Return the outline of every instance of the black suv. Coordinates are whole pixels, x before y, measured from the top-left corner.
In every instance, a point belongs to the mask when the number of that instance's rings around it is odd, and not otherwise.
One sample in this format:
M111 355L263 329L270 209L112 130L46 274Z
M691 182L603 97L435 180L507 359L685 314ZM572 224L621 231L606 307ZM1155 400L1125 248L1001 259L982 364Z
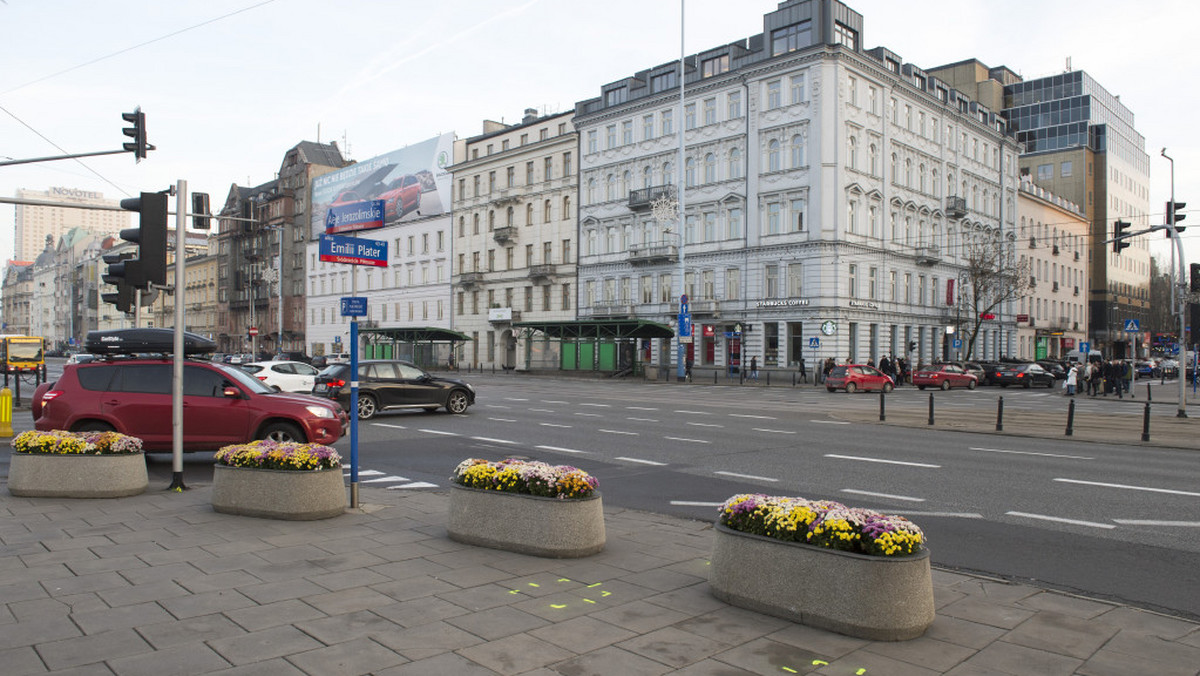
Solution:
M379 412L392 409L419 408L432 411L444 406L450 413L463 414L475 401L475 389L469 384L460 380L433 376L410 362L391 360L366 360L358 362L358 418L364 420L372 418ZM350 363L331 364L317 375L313 395L334 399L348 411L350 407Z

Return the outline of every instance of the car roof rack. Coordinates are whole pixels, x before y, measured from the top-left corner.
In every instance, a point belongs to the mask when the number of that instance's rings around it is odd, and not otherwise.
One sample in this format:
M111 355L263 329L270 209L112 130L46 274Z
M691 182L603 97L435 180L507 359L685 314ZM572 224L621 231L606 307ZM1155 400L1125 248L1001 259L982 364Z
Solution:
M85 347L88 352L100 356L130 356L140 354L157 354L170 355L174 353L174 329L162 328L134 328L99 331L89 331L85 339ZM187 356L211 353L217 351L215 342L198 334L184 331L183 336L183 352Z

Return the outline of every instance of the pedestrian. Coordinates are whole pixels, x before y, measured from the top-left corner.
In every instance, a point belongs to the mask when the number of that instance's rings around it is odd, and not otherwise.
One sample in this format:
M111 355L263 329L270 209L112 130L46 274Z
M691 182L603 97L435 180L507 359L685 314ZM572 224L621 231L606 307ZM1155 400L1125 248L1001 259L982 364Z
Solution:
M829 376L835 365L834 359L831 357L827 357L824 364L822 371L822 384L826 381Z
M800 377L802 382L807 383L807 372L805 358L801 355L799 358L798 368Z
M1123 369L1122 380L1125 393L1130 393L1134 377L1135 371L1131 362L1129 361L1123 361Z
M1078 377L1078 368L1072 368L1068 370L1065 384L1066 386L1066 392L1065 396L1075 396Z
M893 365L886 353L880 358L879 369L883 374L888 376L892 379L894 384L895 378L893 371L892 373Z
M758 375L757 356L752 356L751 360L750 369L750 377L753 379L758 379Z
M686 359L685 366L685 380L689 382L693 382L692 372L694 361L693 357L689 354Z

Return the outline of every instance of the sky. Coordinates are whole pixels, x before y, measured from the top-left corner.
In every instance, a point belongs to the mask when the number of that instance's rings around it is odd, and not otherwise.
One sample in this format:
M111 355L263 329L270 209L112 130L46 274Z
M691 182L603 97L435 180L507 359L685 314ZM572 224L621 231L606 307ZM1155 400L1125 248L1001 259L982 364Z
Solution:
M121 114L142 106L153 151L139 164L131 154L0 167L0 195L12 197L17 189L78 188L118 199L187 182L189 190L211 193L214 206L221 205L232 184L251 186L273 179L287 150L302 140L338 143L348 157L360 161L451 131L463 139L481 133L483 119L518 122L527 107L545 114L571 110L576 102L598 96L602 85L680 58L680 0L435 0L103 0L0 0L0 161L119 149L123 142ZM1171 189L1171 164L1159 154L1163 148L1174 159L1175 200L1187 202L1186 260L1200 262L1200 135L1192 124L1200 93L1187 79L1200 65L1189 31L1200 22L1200 5L1191 0L1154 0L1144 3L1091 0L982 2L977 0L850 0L847 4L864 16L863 47L883 46L923 69L971 58L1033 78L1065 71L1068 57L1074 69L1086 71L1132 110L1151 162L1150 220L1159 223ZM688 55L762 32L762 16L779 6L775 0L684 0L682 40ZM14 207L0 203L0 260L13 256ZM1169 257L1163 236L1153 233L1151 253Z

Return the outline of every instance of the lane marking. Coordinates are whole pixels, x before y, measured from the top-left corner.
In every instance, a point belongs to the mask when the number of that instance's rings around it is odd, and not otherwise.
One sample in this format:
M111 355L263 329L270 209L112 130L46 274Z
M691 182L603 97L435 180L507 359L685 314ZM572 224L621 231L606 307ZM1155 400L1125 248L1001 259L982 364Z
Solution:
M655 411L660 410L656 407L632 406L627 406L624 408L631 410L651 411Z
M1128 485L1109 483L1078 480L1062 478L1056 478L1052 480L1058 482L1114 488L1131 490L1135 490L1193 497L1200 497L1200 492L1193 492L1169 489Z
M576 416L589 417L604 417L600 414L588 413L583 413L577 412L572 414Z
M675 437L669 436L665 436L664 439L678 441L694 443L700 443L707 444L712 443L707 440L684 438Z
M551 409L535 408L529 408L528 410L531 412L540 412L555 413L555 411Z
M727 414L731 417L746 418L757 419L770 420L774 420L778 418L772 416L759 415L743 414Z
M618 430L614 430L601 428L597 430L598 432L625 435L630 435L635 436L640 434L636 432Z
M569 402L561 400L542 400L541 399L542 403L551 404L565 404L569 403Z
M458 433L456 433L447 431L428 429L423 428L417 431L426 433L439 435L450 436L462 436Z
M765 428L759 428L751 428L755 431L763 432L767 433L790 434L796 434L797 432L793 430L780 430Z
M687 506L710 507L719 507L723 505L723 502L685 501L672 500L668 503L674 506Z
M538 424L541 426L551 427L558 428L572 428L572 426L570 425L559 424L547 423L543 422Z
M376 476L384 474L382 471L374 470L360 470L358 473L360 477L363 476ZM344 466L348 468L344 475L345 476L350 476L350 472L348 466Z
M688 422L686 424L691 426L708 427L723 428L725 425L710 423Z
M969 447L968 450L985 452L1026 455L1049 457L1086 460L1094 460L1094 457L1062 454L1034 452L976 447Z
M361 483L389 482L393 482L397 481L402 482L409 482L408 478L392 475L381 477L366 480Z
M633 421L648 422L652 422L656 423L660 420L654 419L642 418L632 417L628 417L627 420Z
M383 427L387 428L398 429L409 429L405 426L385 423L372 423L373 426Z
M1117 519L1113 521L1122 525L1147 526L1187 527L1193 527L1200 528L1200 522L1173 521L1139 520Z
M715 471L714 474L736 478L769 482L778 482L780 479L775 478L729 472L725 471Z
M611 405L609 404L595 403L583 402L579 404L580 406L601 407L611 407Z
M813 419L808 422L819 424L849 425L851 422L843 421L817 420Z
M901 515L940 517L979 519L983 518L981 514L977 513L966 513L944 512L931 511L893 510L888 511Z
M825 457L839 459L853 460L889 464L927 468L940 468L942 465L891 460L834 454L825 454Z
M504 422L518 422L514 419L508 419L492 417L490 417L487 419L491 421Z
M529 401L529 399L528 398L506 397L505 396L505 400L512 401Z
M866 491L854 489L841 489L841 492L859 495L876 497L913 502L923 502L926 500L921 498L906 496Z
M545 445L539 445L534 447L537 449L576 454L587 454L588 451Z
M1013 511L1008 511L1006 515L1061 523L1106 529L1115 529L1116 525L1092 522L1062 518L1043 515L1026 513Z
M657 466L665 466L667 463L648 460L626 457L620 456L613 459L617 460L621 460L633 463Z
M685 410L675 410L674 413L686 414L701 415L707 415L708 413L703 411Z
M414 482L405 484L387 487L388 490L410 489L415 488L438 488L437 484L425 482Z
M474 440L494 443L505 444L515 444L515 441L500 439L478 436L472 436L471 439Z
M490 408L507 409L511 409L512 407L505 405L487 404L486 407Z

